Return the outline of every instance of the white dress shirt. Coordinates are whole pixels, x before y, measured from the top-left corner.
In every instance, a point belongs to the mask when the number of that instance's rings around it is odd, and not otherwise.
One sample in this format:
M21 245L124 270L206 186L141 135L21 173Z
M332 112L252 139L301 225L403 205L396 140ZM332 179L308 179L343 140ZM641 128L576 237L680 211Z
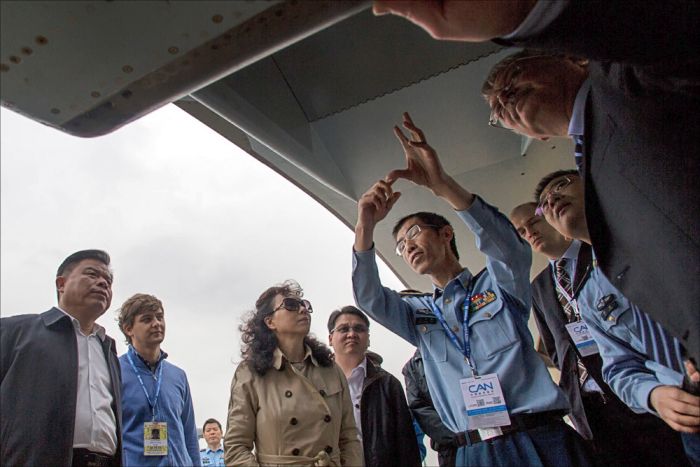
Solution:
M111 379L105 354L101 345L105 338L105 329L99 325L95 323L91 334L86 335L81 331L79 321L62 309L61 311L70 317L73 324L76 336L78 353L78 376L76 413L74 431L73 447L86 449L108 455L115 455L117 447L116 418L112 409L113 397L111 390Z
M347 379L353 406L354 416L356 423L360 442L362 442L361 410L360 404L364 382L366 376L367 360L366 356L359 365L353 369L348 379Z

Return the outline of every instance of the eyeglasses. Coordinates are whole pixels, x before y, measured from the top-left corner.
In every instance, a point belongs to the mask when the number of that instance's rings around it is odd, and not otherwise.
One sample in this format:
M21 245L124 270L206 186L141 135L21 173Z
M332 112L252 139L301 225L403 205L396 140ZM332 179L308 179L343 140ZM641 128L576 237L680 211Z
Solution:
M539 216L544 216L544 209L550 196L551 195L560 192L564 188L572 183L573 179L567 176L560 179L551 185L550 189L540 194L539 202L535 211L535 214Z
M303 306L308 312L308 313L312 313L313 311L311 303L307 300L303 300L295 298L289 297L285 297L282 301L279 306L272 310L274 312L282 308L292 312L299 312Z
M332 333L348 334L351 330L357 334L368 332L368 327L363 324L357 324L352 326L346 325L341 325L331 330L331 334Z
M427 224L421 227L420 225L416 224L409 228L404 237L404 238L397 242L395 249L395 251L398 256L402 256L406 246L406 241L413 240L423 231L425 227L435 228L439 227L435 225L431 225Z
M495 98L495 102L492 106L488 124L493 127L512 130L508 127L502 121L505 105L512 106L516 103L517 92L516 85L517 80L522 76L523 69L518 63L529 60L543 58L552 58L548 55L531 55L533 56L522 57L511 62L502 73L511 73L511 77L503 88L496 90L492 90L492 93Z

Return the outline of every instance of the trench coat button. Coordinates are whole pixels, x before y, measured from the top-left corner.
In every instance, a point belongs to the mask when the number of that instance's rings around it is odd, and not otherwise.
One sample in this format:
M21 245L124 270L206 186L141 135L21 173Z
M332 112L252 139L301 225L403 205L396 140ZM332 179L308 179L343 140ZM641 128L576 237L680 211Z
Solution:
M333 450L334 449L330 446L326 446L324 449L325 452L329 454L331 454Z
M332 422L331 421L331 417L330 415L326 415L324 418L324 421L328 423Z
M325 390L321 389L320 391L319 389L319 394L323 397L327 396L326 395L326 394Z
M298 456L300 454L300 450L297 448L296 448L292 450L292 454L295 456Z
M290 424L292 425L296 425L298 424L298 420L294 417L293 416L290 420Z
M292 391L288 390L285 392L285 396L288 398L292 397Z

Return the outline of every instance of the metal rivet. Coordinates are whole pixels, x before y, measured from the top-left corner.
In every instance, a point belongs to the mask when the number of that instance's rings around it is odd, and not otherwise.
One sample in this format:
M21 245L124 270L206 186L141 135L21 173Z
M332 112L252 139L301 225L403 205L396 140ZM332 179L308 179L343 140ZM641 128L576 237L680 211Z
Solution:
M223 16L219 14L215 14L212 18L212 21L217 24L222 22L223 20Z
M122 71L125 73L130 73L134 71L133 67L129 65L125 65L122 67Z
M168 52L173 55L179 53L179 48L175 46L172 46L168 48Z
M48 43L48 39L45 37L40 35L35 38L35 42L40 45L45 45Z
M27 47L22 47L21 52L25 55L30 55L34 52L33 51L31 48Z
M60 112L61 111L57 108L53 108L49 111L53 114L59 114Z
M21 58L17 56L14 55L9 57L9 61L15 64L17 64L21 63Z

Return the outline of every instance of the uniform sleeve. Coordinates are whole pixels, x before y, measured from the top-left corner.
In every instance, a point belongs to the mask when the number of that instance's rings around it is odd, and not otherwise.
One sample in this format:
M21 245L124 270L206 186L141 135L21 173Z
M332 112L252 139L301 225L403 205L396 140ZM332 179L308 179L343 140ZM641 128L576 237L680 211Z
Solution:
M224 458L226 466L255 466L259 465L253 451L257 422L256 418L258 405L257 393L253 385L253 376L247 364L243 363L237 368L232 381L226 432L224 438Z
M186 444L186 448L193 466L201 466L201 460L196 426L192 400L189 384L186 375L183 374L186 391L184 403L184 410L181 418Z
M349 388L345 377L339 367L335 366L337 376L340 380L342 385L342 411L339 442L341 465L350 467L353 466L360 466L364 465L364 456L361 444L358 435Z
M385 327L415 346L419 345L412 316L412 307L401 299L400 294L388 288L382 286L378 273L374 248L366 251L358 252L353 251L353 263L352 278L353 292L356 304L372 318Z
M531 249L527 243L521 239L508 219L494 207L487 204L480 197L475 196L473 204L469 209L456 212L475 235L477 248L487 256L486 267L500 288L518 301L525 316L529 314L531 303L531 294L529 278L532 258Z

